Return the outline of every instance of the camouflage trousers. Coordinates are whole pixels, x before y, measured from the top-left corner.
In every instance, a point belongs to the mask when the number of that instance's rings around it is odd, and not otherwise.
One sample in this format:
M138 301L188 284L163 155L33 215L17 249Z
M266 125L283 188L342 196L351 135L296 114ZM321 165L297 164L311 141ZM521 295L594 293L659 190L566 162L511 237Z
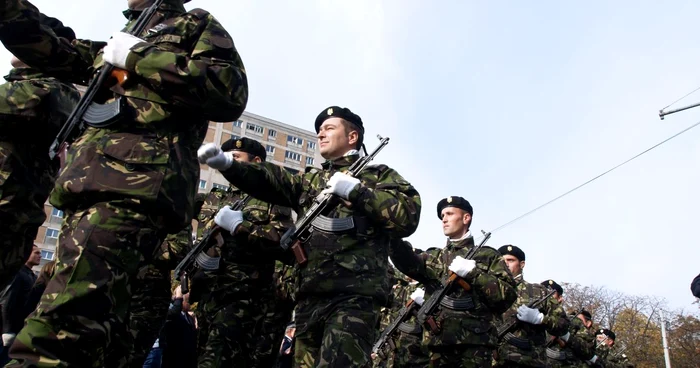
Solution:
M120 367L126 364L130 342L128 329L126 325L131 297L130 285L144 259L143 254L150 254L164 240L165 232L150 217L142 213L144 206L136 200L127 200L97 203L91 207L68 215L63 224L59 238L57 263L55 275L48 284L37 309L26 321L10 350L10 357L17 360L10 363L10 367L26 365L96 367Z
M171 286L170 273L160 269L151 264L147 264L140 269L133 283L129 319L129 328L134 342L129 357L129 367L142 367L145 360L159 334L164 324L171 299Z
M370 297L349 295L340 295L332 298L309 298L299 301L296 308L295 317L296 322L295 367L369 367L371 363L370 354L372 345L376 337L376 328L379 316L380 305Z
M422 335L415 335L399 332L399 337L397 340L397 348L394 355L394 368L423 368L428 367L430 360L430 354L426 345L422 343L423 338Z
M48 158L48 147L37 147L31 144L15 144L8 142L0 141L0 290L4 289L27 259L30 253L39 228L45 220L44 204L54 183L57 169L56 163L51 163Z
M198 367L253 367L254 355L259 335L259 329L266 312L264 305L259 304L259 298L253 299L241 299L218 310L207 321L209 331L203 353L198 357Z
M260 327L260 332L254 354L254 367L273 367L277 359L287 324L291 321L294 305L292 300L278 299L274 293L271 291L265 294L260 305L266 305L266 312Z
M430 351L430 361L428 367L432 368L443 367L453 367L478 368L492 367L492 349L484 346L454 345L453 346L441 346L429 347Z
M522 350L506 342L505 342L500 345L493 367L528 367L543 368L549 366L546 364L547 359L544 348L541 346L536 346L530 349Z

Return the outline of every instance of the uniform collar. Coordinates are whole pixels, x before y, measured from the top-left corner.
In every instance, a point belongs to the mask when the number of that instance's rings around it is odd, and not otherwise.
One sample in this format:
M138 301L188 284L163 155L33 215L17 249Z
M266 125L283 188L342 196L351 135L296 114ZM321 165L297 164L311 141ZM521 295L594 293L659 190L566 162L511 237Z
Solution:
M469 236L467 236L457 240L447 239L447 245L448 247L459 248L467 248L472 247L475 245L474 240L470 233Z
M325 161L322 165L323 169L326 170L339 169L343 168L348 167L352 164L359 159L359 152L355 151L357 153L346 155L342 157L336 159L330 160Z

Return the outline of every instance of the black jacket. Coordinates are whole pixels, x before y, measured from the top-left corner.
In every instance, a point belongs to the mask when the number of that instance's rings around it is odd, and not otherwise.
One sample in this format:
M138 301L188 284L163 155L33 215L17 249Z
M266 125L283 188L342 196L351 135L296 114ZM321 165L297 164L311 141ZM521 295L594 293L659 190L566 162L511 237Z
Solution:
M25 265L19 271L10 285L5 289L0 297L0 303L2 310L2 333L10 333L17 334L23 327L25 318L31 313L36 306L28 302L28 297L37 278L30 268Z

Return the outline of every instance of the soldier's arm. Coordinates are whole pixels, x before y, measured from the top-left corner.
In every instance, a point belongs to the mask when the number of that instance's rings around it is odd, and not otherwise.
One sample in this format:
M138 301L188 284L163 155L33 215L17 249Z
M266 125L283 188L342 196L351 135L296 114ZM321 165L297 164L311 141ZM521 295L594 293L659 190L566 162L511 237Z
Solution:
M0 39L10 52L29 65L59 79L85 85L93 71L92 65L98 51L104 47L107 43L84 40L69 40L58 36L48 27L41 24L42 15L34 5L24 0L10 0L0 2Z
M381 226L395 238L407 237L414 233L417 228L420 218L421 202L420 195L413 186L392 169L382 171L376 182L376 186L371 188L361 184L349 194L349 200L358 210L368 216L371 221Z
M395 267L402 273L424 285L432 285L439 284L439 277L436 271L427 266L426 261L430 256L428 252L425 252L420 255L416 254L412 246L409 242L399 239L392 239L390 249L390 258Z
M570 323L566 317L566 313L560 303L552 296L547 301L543 310L544 318L542 322L548 333L554 336L559 336L564 335L567 331Z
M566 343L571 349L575 356L583 361L589 361L595 354L595 341L594 337L590 335L580 321L576 322L577 318L571 322L569 331L571 335Z
M491 248L483 248L478 251L473 259L476 261L476 267L467 275L466 279L481 297L484 302L494 314L501 314L508 310L517 298L517 294L512 276L502 258L496 251Z
M269 222L257 224L248 220L244 220L236 229L235 236L237 240L237 244L245 244L260 250L260 255L270 256L285 262L286 263L292 261L285 256L292 254L286 254L280 246L280 241L281 237L293 224L291 216L291 210L287 207L274 206L271 212Z
M237 119L246 107L248 96L247 79L242 61L235 48L232 38L218 21L213 16L209 15L201 20L195 32L199 32L199 38L190 54L186 55L164 50L153 43L141 42L132 47L126 62L126 69L134 72L144 79L159 93L178 106L198 111L210 121L229 121Z
M231 167L221 173L229 182L244 192L260 200L273 204L291 208L299 213L298 200L305 189L303 175L294 175L283 168L274 164L266 162L260 163L243 163L234 161Z
M167 235L164 242L167 249L166 258L168 256L169 264L173 265L173 268L179 263L192 248L193 244L192 239L192 225L190 224L183 229L178 233Z

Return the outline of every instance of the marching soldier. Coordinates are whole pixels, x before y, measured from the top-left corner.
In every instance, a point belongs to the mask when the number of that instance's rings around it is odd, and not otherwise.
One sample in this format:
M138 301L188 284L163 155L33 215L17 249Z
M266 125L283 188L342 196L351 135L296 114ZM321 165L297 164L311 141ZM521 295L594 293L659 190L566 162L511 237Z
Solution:
M536 309L527 305L544 297L549 293L542 285L529 283L523 280L523 270L525 266L525 254L518 246L506 245L498 249L517 283L516 288L518 295L517 299L504 315L504 320L509 321L516 317L519 322L512 331L508 332L501 343L495 356L496 367L545 367L547 361L545 349L546 341L546 333L559 337L566 342L570 336L567 331L568 325L565 312L556 298L551 297L543 301Z
M424 341L425 330L417 321L414 315L410 319L402 323L399 327L398 336L395 338L397 349L394 353L393 362L393 368L421 368L428 367L430 359L430 353ZM406 277L409 282L399 286L396 295L400 297L400 304L399 309L410 300L410 296L420 285L416 280Z
M273 312L275 305L268 300L275 288L275 260L272 255L282 253L279 243L281 235L292 225L290 209L265 203L231 186L226 192L226 199L219 202L220 207L213 220L202 231L207 232L214 225L221 227L224 243L220 250L212 248L209 254L201 253L197 261L204 270L206 281L197 276L198 281L191 286L194 291L200 286L205 287L209 297L200 308L207 321L209 332L203 354L199 357L198 367L262 366L259 359L269 362L268 352L260 350L265 356L259 357L255 355L259 340L272 331L279 331L280 342L285 326L284 322L276 326L264 326L267 311ZM264 162L266 157L265 148L257 141L247 138L226 141L221 148L231 154L237 162L257 163ZM246 201L242 210L232 210L230 205L237 201Z
M242 62L228 33L212 15L201 9L186 11L182 0L164 0L144 32L139 36L117 31L107 43L84 40L63 41L37 23L40 12L26 0L7 0L0 7L0 38L7 49L31 66L55 75L62 80L86 85L96 69L108 63L129 73L128 83L111 87L91 108L100 112L111 111L106 119L100 114L84 116L87 127L72 143L66 155L66 162L50 196L50 203L67 213L59 237L56 273L48 285L37 311L29 318L10 349L10 356L19 359L18 364L52 366L89 366L120 365L118 361L105 362L105 355L121 348L121 358L126 360L128 346L122 346L131 295L130 287L142 262L150 259L167 234L179 232L192 218L199 172L196 151L203 141L209 121L225 122L237 119L245 108L247 100L247 82ZM154 0L128 0L128 27Z
M591 313L582 309L575 314L566 317L569 322L566 341L555 336L548 336L546 351L548 365L554 368L565 367L572 367L581 368L589 366L586 362L592 359L595 354L595 338L590 331L593 325ZM563 288L553 280L546 280L540 284L558 291L554 296L560 303L563 302Z
M426 285L426 290L419 288L410 296L420 306L450 272L454 272L472 286L469 292L460 287L455 287L440 303L440 308L437 315L433 316L439 321L440 327L439 331L432 331L428 344L430 355L430 367L491 367L492 351L496 347L497 337L494 322L516 299L513 279L501 256L495 249L484 246L470 259L463 258L475 245L473 237L469 229L472 221L473 209L469 202L462 197L452 196L441 200L437 206L437 214L443 225L443 232L448 237L446 247L428 251L429 257L415 255L409 244L405 241L403 246L397 246L392 249L392 260L400 271Z
M39 228L45 220L44 204L54 183L59 164L58 160L50 161L47 152L52 141L79 99L79 92L69 83L65 83L48 74L29 66L14 56L11 62L13 68L5 78L6 82L0 86L0 126L3 130L0 134L0 291L10 282L29 256ZM54 18L42 16L41 23L51 29L58 36L68 41L76 39L73 31Z
M384 165L369 165L357 179L345 174L349 167L360 158L358 150L362 147L364 131L362 119L347 108L332 106L322 111L315 120L320 153L326 160L322 170L314 169L296 176L270 163L252 164L240 163L214 145L206 145L199 150L200 161L220 171L230 182L251 195L274 204L292 207L301 217L313 203L314 198L323 191L337 196L342 202L314 222L314 230L303 246L308 261L298 268L298 289L295 313L296 327L295 361L297 366L361 367L370 363L370 354L380 307L385 304L390 287L387 276L389 239L407 237L416 230L419 220L421 203L419 193L394 170Z

